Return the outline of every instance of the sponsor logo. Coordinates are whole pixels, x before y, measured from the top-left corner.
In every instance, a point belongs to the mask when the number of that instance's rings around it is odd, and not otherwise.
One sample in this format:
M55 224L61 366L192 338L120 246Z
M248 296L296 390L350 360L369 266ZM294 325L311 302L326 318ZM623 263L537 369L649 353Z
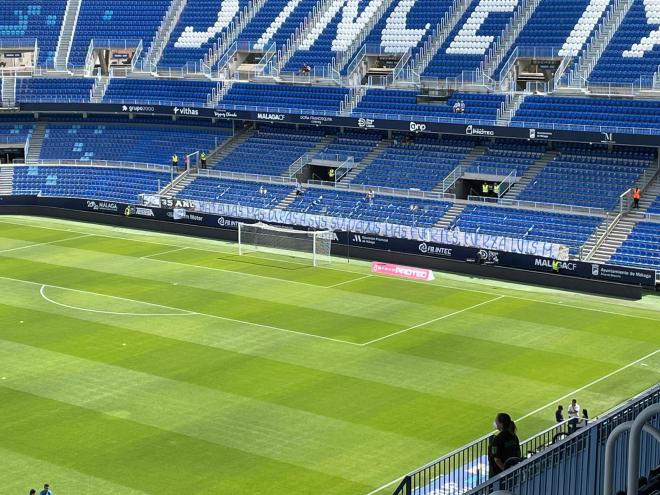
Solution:
M329 116L302 115L301 115L299 120L308 121L313 124L321 124L330 123L334 121L334 118Z
M237 118L237 114L236 112L226 111L214 111L214 117L217 118Z
M412 267L378 262L372 262L371 269L372 273L398 277L401 278L417 280L434 280L434 276L431 270Z
M355 244L362 244L371 246L375 246L378 244L388 244L389 240L386 238L377 237L368 235L354 234L351 241Z
M238 228L239 222L235 220L230 220L223 217L219 217L217 221L217 222L220 227L231 228Z
M430 255L452 257L452 248L446 248L430 245L423 242L418 245L418 249L421 253Z
M420 133L425 131L427 127L426 124L420 123L410 122L409 127L409 128L411 132Z
M577 268L577 263L571 262L562 261L558 263L560 271L575 271ZM553 260L549 259L539 258L535 258L534 263L535 266L545 268L552 269L552 264ZM593 265L592 270L593 272Z
M471 124L466 127L465 133L466 135L489 136L494 136L495 132L491 130L480 127L477 127Z
M173 218L175 220L179 220L183 219L196 222L200 222L200 223L204 221L204 217L198 214L186 212L183 208L175 208L172 212L168 212L167 215L169 218Z
M603 132L600 133L605 137L600 141L603 143L613 144L615 142L613 138L613 133Z
M123 105L122 107L122 111L131 113L135 112L142 113L151 113L155 112L155 107L151 106L143 106Z
M591 273L592 271L592 276L599 276L600 270L600 266L597 264L592 264L592 268Z
M363 128L373 128L375 127L373 119L365 118L359 118L358 121L358 127Z
M134 215L148 217L155 217L154 211L153 210L149 208L139 207L130 207L130 215Z
M286 117L287 116L283 114L267 113L257 113L257 118L261 120L276 121L284 121Z
M478 257L481 262L486 262L490 263L499 264L499 254L497 251L493 251L481 249L478 252Z
M199 111L200 110L187 107L181 107L183 108L175 107L173 109L173 113L176 115L195 116L199 116Z
M536 137L536 129L529 129L529 138L531 139L535 139Z
M119 211L118 207L119 206L115 203L104 201L87 201L87 208L96 211L106 211L117 212Z

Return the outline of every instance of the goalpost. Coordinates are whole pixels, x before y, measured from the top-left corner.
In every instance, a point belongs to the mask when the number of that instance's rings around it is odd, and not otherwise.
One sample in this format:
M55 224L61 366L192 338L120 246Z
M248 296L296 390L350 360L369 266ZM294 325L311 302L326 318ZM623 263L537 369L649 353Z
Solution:
M253 252L268 252L288 256L294 256L311 261L313 266L331 263L331 243L335 235L332 230L316 231L297 230L292 228L276 227L260 222L255 224L238 223L238 245L239 257Z

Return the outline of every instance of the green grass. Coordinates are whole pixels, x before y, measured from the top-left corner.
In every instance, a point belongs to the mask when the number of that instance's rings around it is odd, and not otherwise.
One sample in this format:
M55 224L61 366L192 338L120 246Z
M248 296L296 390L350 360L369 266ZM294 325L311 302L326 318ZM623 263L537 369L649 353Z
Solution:
M61 221L21 217L1 217L0 226L0 492L17 493L48 480L57 495L88 493L111 494L367 494L406 472L488 432L495 413L505 409L518 419L523 438L552 424L555 401L574 393L593 416L660 381L660 303L653 295L631 302L442 274L430 284L370 276L367 263L337 260L330 268L314 268L286 256L237 256L234 244Z

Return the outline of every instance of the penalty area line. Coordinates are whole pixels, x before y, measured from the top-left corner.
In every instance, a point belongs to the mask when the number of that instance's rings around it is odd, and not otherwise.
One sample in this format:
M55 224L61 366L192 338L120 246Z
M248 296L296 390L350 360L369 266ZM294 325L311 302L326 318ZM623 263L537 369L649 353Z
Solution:
M559 401L564 400L601 382L606 380L611 377L650 358L660 353L660 349L656 349L656 350L617 369L573 391L568 393L563 396L552 401L514 420L517 421L521 421L550 407L555 405ZM389 482L370 492L365 495L374 495L383 490L401 481L404 477L411 473L406 473L406 475L401 476ZM425 466L434 462L432 461L424 464Z
M152 303L123 297L109 295L83 290L48 284L4 276L0 276L0 280L4 280L38 286L40 287L40 295L44 297L42 287L48 287L71 291L84 294L88 294L113 298L119 300L148 305L174 311L179 311L181 315L206 317L256 327L313 338L359 347L363 346L362 344L345 340L337 339L320 335L303 332L259 323L247 321L216 315L183 309L175 307ZM83 308L78 308L72 307L69 309L86 310ZM153 314L146 314L143 316L156 316ZM55 301L54 304L63 305L56 303ZM169 314L166 316L173 316Z

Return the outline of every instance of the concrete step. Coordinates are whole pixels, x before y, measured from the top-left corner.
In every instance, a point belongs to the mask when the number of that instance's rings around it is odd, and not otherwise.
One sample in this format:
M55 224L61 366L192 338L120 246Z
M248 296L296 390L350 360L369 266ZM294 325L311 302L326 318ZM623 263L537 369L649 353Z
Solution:
M601 263L606 263L629 236L636 223L624 216L619 222L590 259L590 261Z
M14 171L13 167L9 166L2 166L0 169L0 196L5 195L11 195L13 190L13 175Z
M187 4L187 0L173 0L161 23L147 54L145 58L145 67L148 69L155 69L162 56L164 50L170 39L172 33L179 20L180 16Z
M54 65L57 70L66 70L68 63L70 51L75 31L82 0L68 0L61 28L57 46L54 58Z
M384 153L386 149L393 145L394 141L393 139L385 139L380 141L379 141L369 154L366 155L364 159L360 162L342 179L341 183L351 183L359 174Z
M525 172L519 181L513 185L507 193L507 196L512 199L517 199L518 195L534 180L545 167L549 163L555 159L555 157L559 155L559 151L549 150L542 155L540 159L534 162Z
M234 136L214 150L210 152L207 158L208 167L212 168L226 157L237 148L243 144L256 133L255 129L251 128L236 132Z
M296 192L295 190L291 192L274 208L279 209L286 209L289 205L295 201L296 196Z
M41 122L37 122L33 130L31 138L28 152L25 158L27 164L31 163L35 163L39 160L44 139L46 130L46 123L39 121Z
M466 205L462 204L454 203L450 209L446 212L444 216L435 223L434 227L438 228L447 229L461 213L465 209Z
M488 147L483 145L478 145L473 148L464 158L460 160L457 166L448 176L456 170L460 169L464 170L474 163L474 161L480 157L488 151ZM443 185L445 177L443 177L441 181L432 188L432 192L443 193Z

